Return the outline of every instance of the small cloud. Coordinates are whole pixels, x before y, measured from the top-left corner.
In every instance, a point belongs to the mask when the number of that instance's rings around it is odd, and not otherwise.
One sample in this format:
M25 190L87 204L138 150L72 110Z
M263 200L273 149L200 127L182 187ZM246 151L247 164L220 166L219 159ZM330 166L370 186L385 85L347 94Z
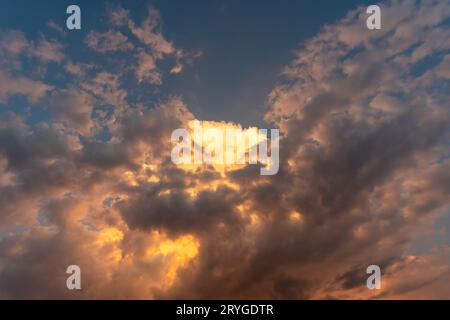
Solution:
M161 84L162 82L160 73L157 69L156 64L156 59L153 55L148 53L144 50L141 50L137 56L137 66L135 72L136 77L139 83L145 81L154 84Z
M44 37L46 36L41 36L39 42L28 50L30 55L36 57L40 60L44 62L61 62L65 57L62 51L63 46L58 42L54 40L49 40Z
M49 20L47 24L48 27L53 30L57 32L60 36L65 37L67 34L62 27L54 22L53 20Z
M3 70L0 70L0 102L6 102L8 98L14 95L18 94L25 95L30 102L35 103L46 94L49 90L53 89L53 86L48 85L40 81L33 80L28 78L24 76L12 76L7 72Z
M103 53L107 52L120 51L125 51L130 50L134 48L133 44L129 42L127 37L119 31L115 31L109 30L109 31L102 33L95 31L91 31L88 35L85 41L88 46L95 51Z
M129 11L119 6L113 5L109 5L107 8L107 12L106 14L109 22L114 26L122 26L127 24L129 20Z

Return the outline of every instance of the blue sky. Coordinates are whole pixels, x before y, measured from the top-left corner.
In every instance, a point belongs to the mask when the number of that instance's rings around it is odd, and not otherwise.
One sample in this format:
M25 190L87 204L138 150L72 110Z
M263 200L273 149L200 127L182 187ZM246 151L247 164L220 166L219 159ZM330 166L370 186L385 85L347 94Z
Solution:
M370 1L259 1L257 6L254 1L136 1L77 1L82 11L82 31L69 32L64 42L73 56L85 62L97 61L103 57L81 49L84 37L92 30L106 30L105 21L105 9L107 4L121 4L129 10L134 20L141 21L147 12L141 8L151 5L160 11L163 21L163 33L167 39L184 49L203 53L183 74L169 75L161 86L144 89L153 93L148 99L162 99L168 95L181 95L198 117L209 120L223 120L239 122L245 125L259 125L263 123L262 117L267 108L266 99L283 67L293 59L294 52L305 39L311 37L325 25L338 21L351 9L370 3ZM20 0L3 3L0 15L0 27L23 30L30 39L38 39L40 32L57 37L55 32L45 26L50 19L64 28L66 17L65 10L72 1L33 2Z

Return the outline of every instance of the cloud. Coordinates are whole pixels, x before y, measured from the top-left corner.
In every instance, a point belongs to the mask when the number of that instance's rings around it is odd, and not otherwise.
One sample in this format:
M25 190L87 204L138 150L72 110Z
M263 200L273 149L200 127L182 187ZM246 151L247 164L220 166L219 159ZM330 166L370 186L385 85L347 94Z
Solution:
M64 55L62 51L63 46L56 41L52 40L48 40L44 37L41 37L38 43L34 47L30 49L29 54L36 57L40 60L44 62L55 62L59 63L64 59Z
M146 81L153 84L162 84L161 76L160 72L157 70L156 61L155 57L153 55L149 54L143 50L138 53L137 58L138 64L135 72L138 82Z
M11 76L7 71L0 70L0 102L5 103L10 96L18 94L24 95L28 98L30 102L35 103L41 98L49 91L54 87L40 81L36 81L23 76Z
M6 52L13 56L17 55L23 52L29 45L29 43L22 31L12 30L4 30L2 34L0 41L0 47L2 52Z
M81 88L94 95L101 103L115 106L115 108L120 109L126 104L125 100L127 93L121 86L119 75L114 74L105 71L101 71L95 75L95 77L81 84Z
M159 30L161 23L161 17L159 12L151 7L149 7L147 17L141 22L140 26L136 26L132 20L128 20L128 26L130 30L142 43L146 45L154 52L155 56L160 57L164 55L173 53L175 49L170 41L166 40Z
M192 61L200 55L198 53L188 52L178 48L162 34L162 18L158 10L152 7L147 7L147 14L139 25L131 19L129 11L119 6L109 6L107 10L108 19L111 25L116 28L122 28L133 35L136 41L134 45L120 32L110 30L106 33L100 34L96 32L91 32L87 37L86 41L91 48L97 51L103 52L117 50L129 50L134 48L137 64L133 67L138 83L147 83L161 85L163 75L157 63L169 58L175 59L176 64L170 68L170 73L174 74L181 73L186 65L192 64Z
M65 65L64 66L65 71L79 78L84 79L89 71L90 70L96 67L95 66L94 64L82 63L75 63L71 61L67 61Z
M76 130L86 136L89 136L90 130L93 125L91 117L93 106L92 98L87 93L78 91L75 89L70 89L66 90L63 90L59 92L55 92L50 99L50 107L56 121L60 121L69 128Z
M121 26L126 25L129 20L129 11L119 6L109 5L107 8L107 16L110 23L115 26Z
M125 51L133 49L134 46L129 42L127 37L119 31L115 31L109 30L109 31L102 33L95 31L91 31L86 38L86 42L89 47L94 50L102 53L112 51Z
M68 35L67 34L61 26L56 23L52 20L49 20L47 24L48 27L53 30L57 32L60 36L64 37Z

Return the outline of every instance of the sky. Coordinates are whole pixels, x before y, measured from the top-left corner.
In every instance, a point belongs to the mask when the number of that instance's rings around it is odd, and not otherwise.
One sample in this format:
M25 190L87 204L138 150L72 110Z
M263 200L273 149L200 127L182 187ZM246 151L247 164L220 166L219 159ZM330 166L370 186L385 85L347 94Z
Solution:
M260 1L256 7L253 1L196 1L192 2L174 1L127 1L115 3L127 8L134 19L141 20L147 11L142 9L152 4L162 14L164 35L183 49L202 54L202 58L197 60L193 68L189 68L175 77L169 77L157 88L145 88L158 94L148 98L156 99L175 94L180 95L202 119L236 121L248 125L263 125L263 114L267 108L266 99L281 70L294 56L293 52L304 39L315 34L324 24L336 21L349 10L365 2L349 1L339 5L336 1L318 2L298 1ZM29 1L9 1L2 7L0 27L24 30L33 39L38 38L40 33L47 32L53 35L45 26L45 21L51 20L64 27L67 15L60 15L73 2L65 1L36 3ZM78 4L83 7L83 28L79 32L70 34L65 43L68 49L77 54L77 58L89 61L93 59L92 53L79 52L81 40L93 29L107 30L105 12L105 3L101 1L82 1ZM29 8L25 14L23 8Z
M393 0L380 2L382 29L370 31L366 26L368 1L76 1L81 10L81 30L66 29L68 1L3 1L0 14L0 249L0 299L98 299L205 299L450 299L450 178L449 139L450 107L450 4L446 1ZM171 162L171 133L178 128L191 128L194 119L216 129L237 128L280 129L278 173L263 177L258 169L264 164L183 166ZM366 267L377 264L382 269L382 288L368 291ZM79 265L82 271L82 290L67 290L68 265Z

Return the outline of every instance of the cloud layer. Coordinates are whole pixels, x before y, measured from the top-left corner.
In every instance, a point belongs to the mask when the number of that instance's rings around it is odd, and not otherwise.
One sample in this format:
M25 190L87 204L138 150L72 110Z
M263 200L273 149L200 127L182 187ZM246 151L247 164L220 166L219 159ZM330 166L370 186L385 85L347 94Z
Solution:
M207 166L193 168L177 167L170 161L170 135L175 128L187 128L195 116L179 96L150 104L135 100L127 82L131 76L134 86L159 86L168 73L180 73L195 54L179 48L163 36L159 11L150 7L142 22L134 22L126 8L107 7L108 29L88 32L84 49L107 56L106 63L124 67L120 73L106 69L105 65L78 61L64 51L64 35L58 40L43 37L33 42L20 31L8 30L0 34L0 68L0 102L6 110L0 118L0 298L210 298L291 298L449 298L448 244L435 246L420 256L413 253L416 235L450 232L444 228L438 231L433 221L449 212L450 175L448 155L450 112L449 105L450 5L443 1L389 1L382 4L383 30L370 31L365 28L365 8L357 8L335 24L326 26L316 35L299 46L291 63L284 68L268 99L269 108L265 116L268 126L280 128L280 171L274 176L260 176L258 167L253 165L223 170ZM366 266L377 263L383 270L383 290L374 292L366 289ZM67 291L65 268L72 264L81 266L83 291ZM46 75L53 64L72 75L65 85L50 81ZM8 110L12 98L26 97L27 111ZM48 115L38 122L28 114L38 108ZM36 70L30 74L23 72L26 61L36 61Z

